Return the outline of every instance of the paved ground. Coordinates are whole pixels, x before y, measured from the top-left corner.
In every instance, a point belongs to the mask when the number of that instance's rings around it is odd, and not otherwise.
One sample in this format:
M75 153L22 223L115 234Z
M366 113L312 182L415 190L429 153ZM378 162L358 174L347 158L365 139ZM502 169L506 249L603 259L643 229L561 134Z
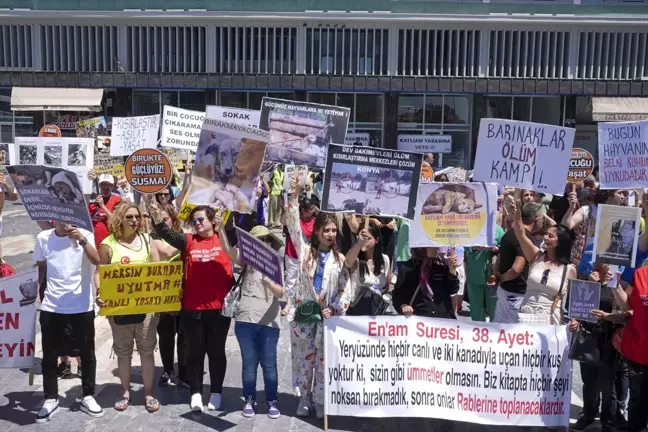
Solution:
M81 395L80 379L61 380L59 391L63 398L60 412L46 425L34 425L34 416L42 402L42 380L40 376L40 366L36 365L36 378L33 386L28 386L28 372L19 370L0 370L0 432L15 431L87 431L91 432L126 431L230 431L300 431L309 432L323 429L323 422L312 419L301 419L294 417L297 401L290 391L290 353L288 332L283 330L279 345L280 407L284 415L279 420L269 420L264 411L251 420L241 417L241 363L237 342L231 330L227 343L228 365L224 389L223 411L201 414L190 413L188 405L188 390L174 386L157 389L157 395L163 406L159 413L149 414L144 409L138 367L134 371L132 399L134 404L126 412L118 413L110 408L120 395L119 380L116 376L116 359L111 358L111 334L106 320L100 317L96 319L97 363L97 399L100 405L107 407L105 417L95 420L78 411L75 398ZM528 428L487 427L465 423L415 419L363 419L329 418L329 431L393 431L397 430L482 432L486 431L533 430ZM32 267L31 253L35 236L39 230L36 224L28 219L21 206L9 204L4 213L4 232L0 241L7 261L19 271ZM580 392L581 386L579 371L575 368L572 401L572 419L576 418L578 407L582 405ZM40 335L37 335L36 346L40 348ZM260 371L258 389L262 388ZM209 391L205 385L205 402ZM39 348L36 363L40 362ZM136 356L134 366L140 362ZM263 393L257 398L263 401ZM205 383L210 381L206 374Z

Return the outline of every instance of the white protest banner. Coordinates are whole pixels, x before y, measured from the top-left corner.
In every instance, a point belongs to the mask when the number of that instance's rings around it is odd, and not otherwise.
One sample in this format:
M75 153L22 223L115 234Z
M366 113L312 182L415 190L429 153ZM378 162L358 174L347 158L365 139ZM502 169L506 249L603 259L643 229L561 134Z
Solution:
M325 320L324 349L325 411L327 415L383 418L402 417L436 418L494 425L519 426L568 426L570 417L571 373L566 326L477 323L414 316L404 317L335 316Z
M452 136L448 135L398 135L398 150L410 152L423 153L452 153Z
M648 183L648 121L608 123L598 123L599 177L601 189L617 189L644 188Z
M370 138L369 133L346 133L344 145L366 146L369 146Z
M32 368L34 361L34 352L35 324L37 309L35 303L38 293L38 271L35 269L25 273L0 279L0 368Z
M94 139L74 137L69 138L61 137L15 137L15 151L18 160L12 165L45 165L51 167L63 168L75 173L82 188L84 194L92 194L92 181L88 179L88 173L94 164Z
M563 194L568 173L574 137L575 129L537 123L495 119L481 119L473 177L474 181L495 182L507 186L529 189L542 193Z
M207 117L217 120L222 120L233 123L258 128L261 114L260 111L238 108L219 106L214 106L210 105L206 107L206 113Z
M466 183L435 183L419 184L414 220L410 225L410 247L466 246L495 246L496 220L497 185L493 183L468 182Z
M114 117L112 122L110 156L128 156L135 151L144 148L157 148L160 120L160 114L155 115L134 117Z
M195 152L198 146L201 131L205 116L204 112L188 110L165 105L163 111L163 118L161 138L161 146L165 147L190 150Z

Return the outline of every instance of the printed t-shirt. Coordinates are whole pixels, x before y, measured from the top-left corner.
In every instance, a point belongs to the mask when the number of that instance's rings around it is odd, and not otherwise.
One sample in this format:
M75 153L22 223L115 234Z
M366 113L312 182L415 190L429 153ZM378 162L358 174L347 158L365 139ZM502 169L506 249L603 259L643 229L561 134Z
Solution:
M187 246L183 256L185 263L185 272L183 294L183 309L190 310L217 310L222 309L224 299L234 284L232 264L230 259L223 249L218 235L207 238L187 233Z
M512 228L504 234L501 239L499 252L500 254L499 261L500 267L499 272L502 274L510 270L514 263L515 259L519 256L524 257L520 244ZM519 294L524 294L526 290L527 281L529 269L529 264L525 261L524 268L517 278L512 280L500 283L501 288L508 292ZM526 232L527 237L531 238L529 233Z
M92 220L96 248L98 249L102 242L110 235L108 227L108 217L100 207L94 203L90 203L88 207L90 216ZM121 201L121 197L116 194L111 194L111 195L107 202L104 200L106 206L109 211L113 212L116 205Z
M62 314L74 314L92 311L94 307L94 294L92 288L92 277L94 269L86 255L82 246L73 247L73 241L67 236L61 237L56 234L54 228L38 233L32 259L38 262L45 261L47 268L47 283L40 310ZM82 235L92 244L94 243L94 235L88 231L78 228Z
M305 241L309 243L311 238L314 227L315 218L313 217L308 221L304 221L300 218L300 223L302 232L302 236ZM298 258L297 252L292 240L286 231L286 236L287 240L285 248L285 255L291 258L296 259Z

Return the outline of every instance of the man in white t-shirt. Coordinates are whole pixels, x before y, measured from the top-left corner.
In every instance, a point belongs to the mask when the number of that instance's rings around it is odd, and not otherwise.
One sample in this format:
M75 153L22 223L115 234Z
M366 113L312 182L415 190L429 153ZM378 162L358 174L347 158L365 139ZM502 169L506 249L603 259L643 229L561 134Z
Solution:
M99 255L95 247L94 233L56 221L54 229L45 230L38 234L33 256L38 265L40 282L47 282L41 305L40 320L42 336L42 370L45 401L36 418L36 423L46 423L59 408L57 370L58 348L63 344L66 326L70 326L77 341L81 360L83 396L81 400L81 410L93 417L102 417L104 412L94 399L96 373L94 311L93 266L99 265Z

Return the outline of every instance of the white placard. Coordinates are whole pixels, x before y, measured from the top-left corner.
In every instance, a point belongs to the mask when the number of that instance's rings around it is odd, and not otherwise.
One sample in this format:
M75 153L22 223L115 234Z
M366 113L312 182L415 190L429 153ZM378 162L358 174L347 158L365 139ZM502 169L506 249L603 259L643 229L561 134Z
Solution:
M0 368L30 368L34 365L35 342L35 324L37 309L35 302L38 295L38 270L34 269L26 273L0 279L0 317L2 317L0 329Z
M240 108L217 106L210 105L206 107L206 116L215 120L221 120L233 123L240 124L251 127L259 127L260 111Z
M398 150L410 152L423 153L452 153L452 136L448 135L398 135Z
M347 133L345 137L345 145L356 145L360 144L362 146L369 146L370 141L370 137L368 133Z
M188 110L165 105L163 111L163 118L161 140L161 146L165 147L189 150L195 152L198 146L201 131L205 116L204 112Z
M135 151L144 148L157 148L160 120L160 114L155 115L134 117L114 117L112 121L110 156L128 156Z
M16 137L14 147L11 163L13 165L42 165L66 169L75 173L83 190L84 194L92 194L92 182L88 178L88 171L94 167L94 138L34 137Z
M416 316L404 317L335 316L325 320L324 357L325 413L329 415L383 418L404 417L435 418L493 425L520 426L568 426L570 415L571 383L571 362L567 356L569 347L566 326L476 323Z
M648 157L648 121L608 123L598 123L598 135L599 177L601 189L617 189L644 188L648 183L648 172L646 161Z
M474 181L494 182L502 185L532 190L541 193L563 194L568 173L575 132L575 129L538 123L485 118L481 119L473 177Z

